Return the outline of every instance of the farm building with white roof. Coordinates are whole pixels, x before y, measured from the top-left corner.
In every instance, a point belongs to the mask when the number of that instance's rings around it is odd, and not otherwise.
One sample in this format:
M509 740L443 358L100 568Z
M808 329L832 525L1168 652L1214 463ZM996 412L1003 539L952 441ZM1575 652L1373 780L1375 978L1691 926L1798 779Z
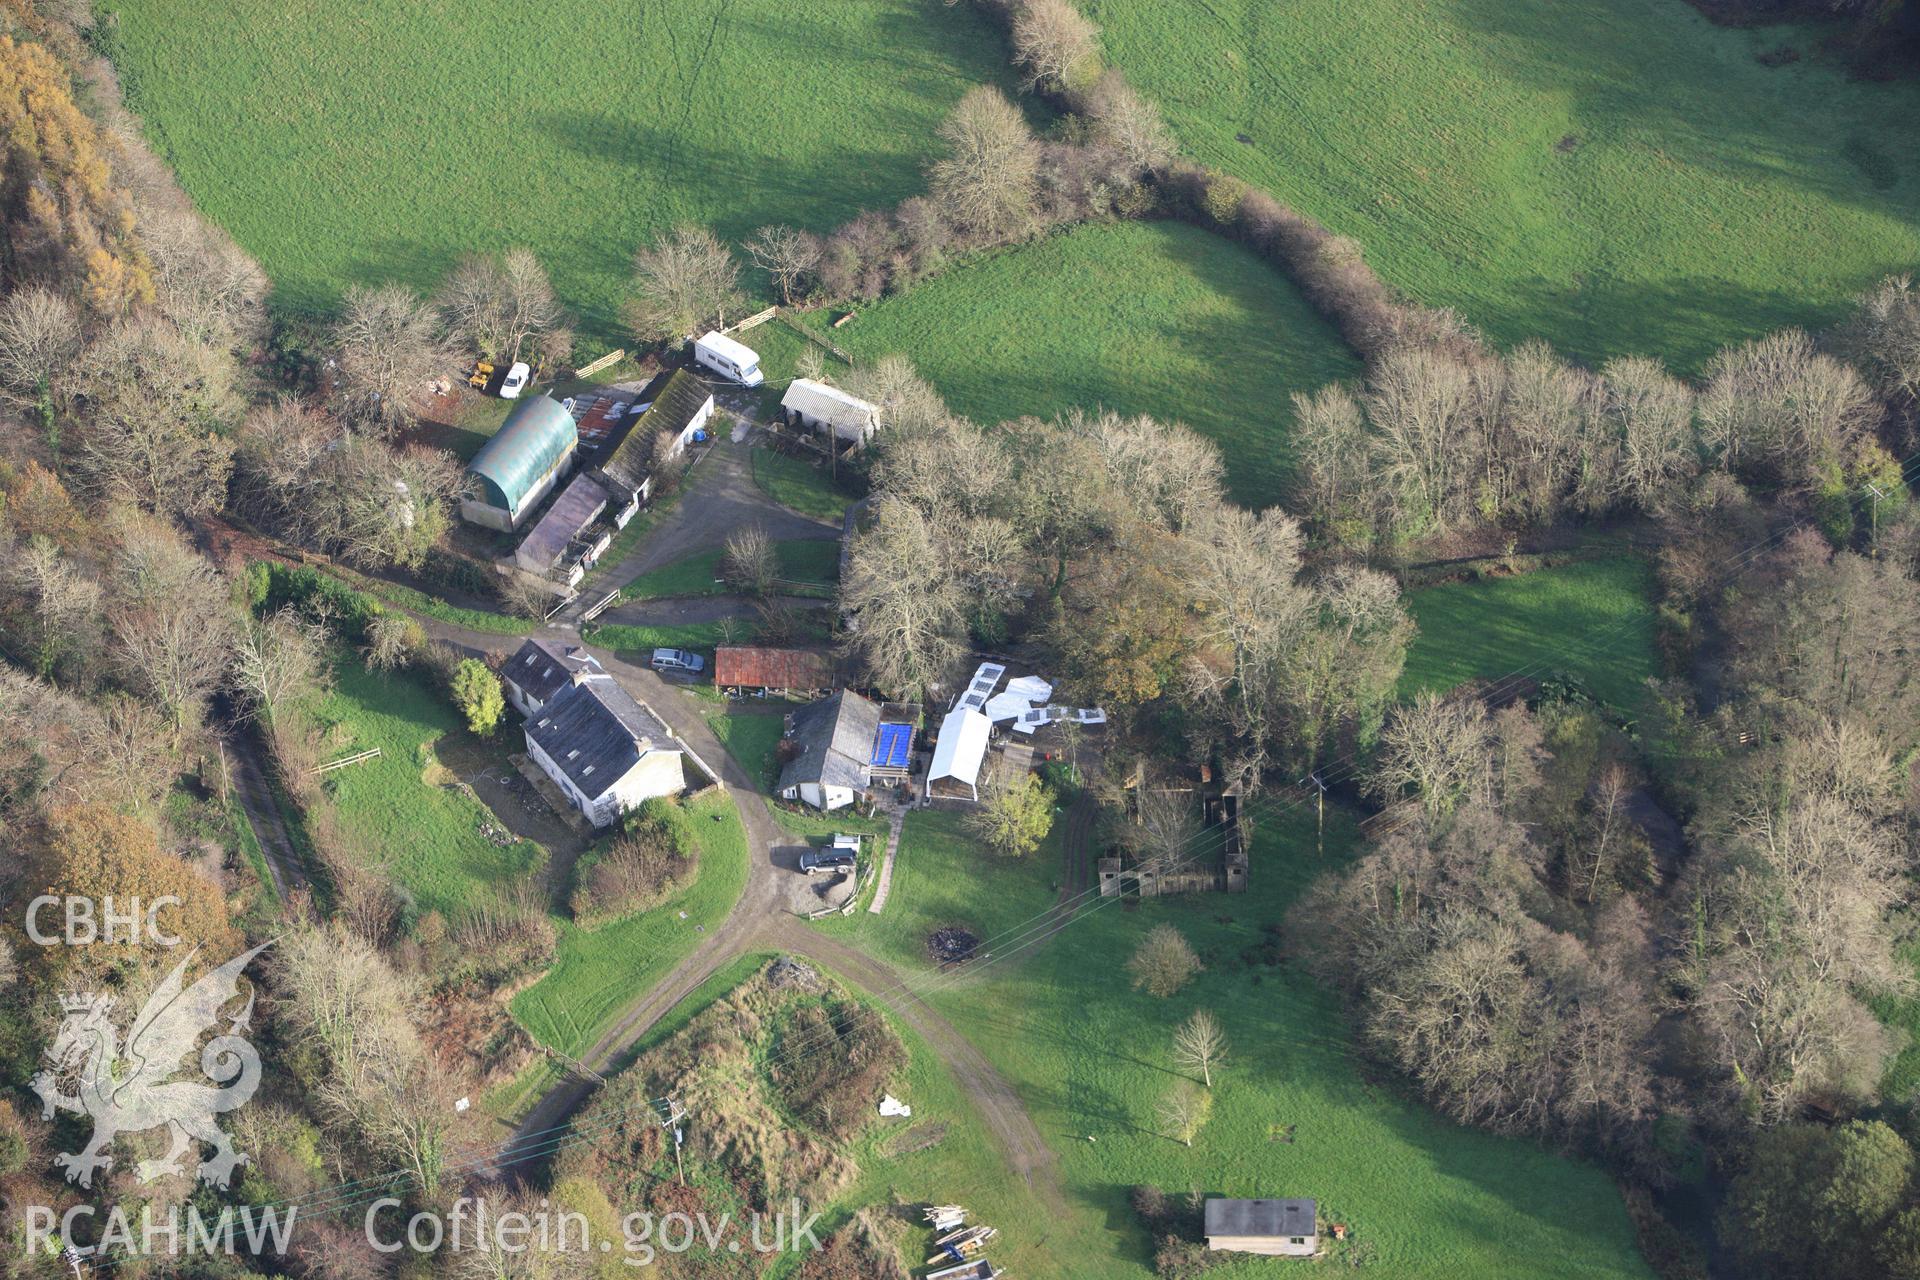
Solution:
M878 407L826 383L804 378L795 378L783 396L781 406L790 424L801 425L817 431L830 431L836 439L857 446L865 444L879 424Z

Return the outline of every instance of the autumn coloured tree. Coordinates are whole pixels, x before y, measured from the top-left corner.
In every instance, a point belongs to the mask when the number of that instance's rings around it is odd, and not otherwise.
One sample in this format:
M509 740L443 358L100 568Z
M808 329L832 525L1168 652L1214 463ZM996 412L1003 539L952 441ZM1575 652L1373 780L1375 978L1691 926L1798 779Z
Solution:
M90 312L110 318L155 298L154 278L145 254L133 241L134 215L123 193L114 187L107 149L113 144L73 101L68 73L45 47L0 35L0 207L5 234L0 244L0 263L8 288L34 282L78 289Z
M136 902L142 915L163 900L173 900L154 911L153 922L160 934L181 939L178 945L165 950L181 954L198 945L214 956L233 949L238 940L219 889L180 858L161 849L153 829L146 821L97 804L83 802L59 807L48 814L44 852L37 866L36 888L49 895L89 899L102 923L109 898L117 911L130 911ZM125 930L90 947L59 947L69 960L91 968L94 961L119 960L158 949L126 937ZM41 929L56 930L60 924L43 914Z

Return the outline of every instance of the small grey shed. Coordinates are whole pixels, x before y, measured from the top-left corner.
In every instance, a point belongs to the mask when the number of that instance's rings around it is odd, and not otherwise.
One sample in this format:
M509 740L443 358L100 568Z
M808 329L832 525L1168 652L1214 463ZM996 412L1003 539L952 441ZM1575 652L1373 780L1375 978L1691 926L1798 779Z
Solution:
M1206 1201L1204 1211L1204 1231L1209 1249L1245 1252L1271 1256L1312 1257L1317 1251L1317 1205L1313 1199L1236 1199L1214 1198Z

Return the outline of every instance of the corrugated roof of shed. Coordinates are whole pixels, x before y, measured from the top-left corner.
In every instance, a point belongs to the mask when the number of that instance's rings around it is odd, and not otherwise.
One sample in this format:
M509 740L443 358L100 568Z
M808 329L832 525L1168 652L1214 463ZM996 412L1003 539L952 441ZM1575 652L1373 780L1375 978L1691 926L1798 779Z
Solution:
M714 668L717 686L801 690L830 688L834 683L834 667L830 655L813 650L741 646L723 646L716 649Z
M467 471L481 479L484 496L490 504L515 512L540 479L578 445L578 435L574 420L564 406L545 394L521 401L498 431L474 456Z

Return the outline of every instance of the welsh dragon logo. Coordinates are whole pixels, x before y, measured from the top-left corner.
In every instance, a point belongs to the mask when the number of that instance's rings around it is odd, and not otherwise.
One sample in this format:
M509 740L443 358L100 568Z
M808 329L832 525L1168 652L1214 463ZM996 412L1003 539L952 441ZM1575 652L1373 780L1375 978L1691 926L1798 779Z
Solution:
M211 1146L216 1154L198 1164L198 1179L224 1189L249 1156L236 1151L214 1116L243 1106L258 1088L261 1066L257 1051L241 1034L249 1028L254 997L199 1051L199 1069L217 1088L193 1080L174 1080L202 1034L219 1023L222 1008L239 995L237 977L268 944L263 944L232 959L183 989L183 976L195 953L190 953L151 994L128 1032L123 1059L117 1030L109 1018L114 998L96 994L62 996L64 1020L45 1056L50 1067L36 1075L30 1085L43 1101L43 1115L50 1120L57 1109L93 1118L93 1136L80 1153L56 1155L54 1162L80 1187L91 1187L94 1171L112 1167L109 1149L117 1135L167 1127L172 1144L163 1159L142 1161L135 1170L142 1182L183 1171L182 1161L196 1140Z

